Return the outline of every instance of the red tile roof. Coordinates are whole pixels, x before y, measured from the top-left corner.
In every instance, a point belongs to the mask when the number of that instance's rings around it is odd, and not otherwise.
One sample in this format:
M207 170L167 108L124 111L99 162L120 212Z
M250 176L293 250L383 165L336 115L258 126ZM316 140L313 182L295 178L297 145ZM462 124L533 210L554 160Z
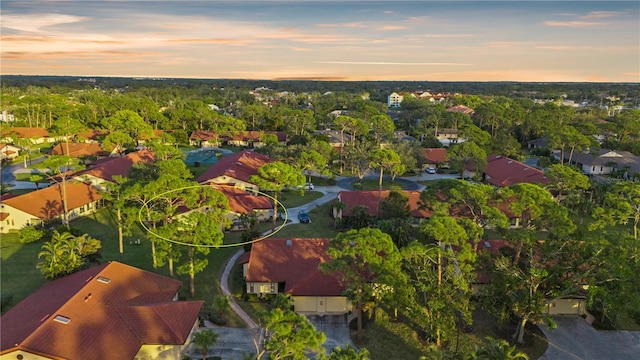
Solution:
M254 152L250 150L246 150L227 156L223 157L218 161L209 167L196 181L200 183L208 182L210 180L224 175L236 179L243 181L248 182L250 177L258 174L257 169L263 165L275 161L265 155Z
M346 204L346 206L342 211L343 216L349 216L349 212L356 206L362 205L369 209L369 214L373 216L378 216L378 208L377 204L378 200L378 190L369 190L367 191L342 191L337 195L340 201ZM404 193L408 198L408 202L412 216L419 218L428 218L432 215L431 211L419 209L420 192L414 191L404 191ZM389 190L383 190L380 197L384 200L389 196L390 192Z
M54 358L79 359L132 359L144 344L168 345L185 343L204 301L180 302L171 301L181 285L180 281L116 262L110 262L49 282L9 310L1 319L2 336L0 342L0 353L21 350ZM63 316L70 320L65 325L53 319L58 316ZM108 279L108 283L101 282L100 279ZM146 301L141 304L141 297Z
M543 171L515 160L495 154L487 157L487 166L485 172L486 176L484 180L488 183L498 187L504 187L519 183L526 183L543 184L549 182L549 179L545 176Z
M49 220L61 215L64 213L63 203L62 188L61 184L57 184L52 186L13 197L2 201L4 204L27 213L44 220ZM68 211L72 210L101 199L100 193L95 189L89 185L77 182L66 182L66 187L67 207Z
M273 207L271 199L265 196L258 196L244 190L228 186L214 186L215 188L226 196L229 202L229 206L230 210L236 213L241 213L248 214L255 210L272 209Z
M285 283L285 293L297 296L339 296L343 294L344 288L336 278L322 272L319 268L319 264L323 263L330 259L326 253L330 239L318 238L295 238L291 239L281 238L269 238L253 244L249 259L246 281L251 282L268 282Z
M464 105L457 105L447 109L447 111L452 112L458 112L467 114L471 115L475 113L476 112L472 109Z
M59 143L50 151L49 155L68 155L75 158L83 157L88 156L109 156L108 152L104 151L99 144L93 143L69 143L69 154L67 154L67 148L66 143Z
M446 154L447 156L447 152L446 148L423 148L423 153L428 163L443 163L447 161Z
M102 179L109 181L113 181L113 177L117 175L125 177L131 168L135 163L142 162L151 163L155 161L155 155L149 150L144 149L119 157L114 157L99 163L96 165L87 169L82 170L73 174L72 177L78 177L83 175L87 175Z
M2 136L5 137L11 135L13 132L21 138L40 138L49 137L49 133L46 129L42 128L22 127L10 127L10 128L2 132Z

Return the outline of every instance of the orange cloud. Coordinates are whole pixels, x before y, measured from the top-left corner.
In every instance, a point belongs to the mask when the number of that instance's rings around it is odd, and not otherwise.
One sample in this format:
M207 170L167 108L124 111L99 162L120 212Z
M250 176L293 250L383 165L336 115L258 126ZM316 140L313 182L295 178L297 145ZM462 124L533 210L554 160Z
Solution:
M564 21L566 22L558 21L545 21L544 24L548 26L563 27L584 27L599 26L606 25L606 23L600 22L596 22L574 21Z
M612 11L593 11L582 17L583 19L600 18L607 18L616 16L620 14L620 12Z

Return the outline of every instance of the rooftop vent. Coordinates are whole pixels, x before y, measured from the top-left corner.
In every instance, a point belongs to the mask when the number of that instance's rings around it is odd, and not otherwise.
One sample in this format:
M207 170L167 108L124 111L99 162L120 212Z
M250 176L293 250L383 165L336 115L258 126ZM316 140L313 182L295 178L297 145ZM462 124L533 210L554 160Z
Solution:
M61 315L57 315L53 320L59 322L63 324L68 324L70 322L70 318Z
M290 246L292 245L292 241L289 239L285 241L287 242L285 244L286 246Z
M107 284L110 283L111 279L104 277L100 276L96 279L98 280L96 281Z
M486 248L491 248L491 244L487 241L484 241L484 244Z

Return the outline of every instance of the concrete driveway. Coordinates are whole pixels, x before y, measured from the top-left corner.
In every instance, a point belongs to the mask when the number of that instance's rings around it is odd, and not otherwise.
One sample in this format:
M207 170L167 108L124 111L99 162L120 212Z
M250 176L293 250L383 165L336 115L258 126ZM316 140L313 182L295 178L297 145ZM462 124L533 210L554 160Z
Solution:
M551 329L543 325L539 326L549 341L548 349L540 359L549 360L630 360L640 359L640 331L597 331L582 318L575 316L556 316L552 318L559 326L555 329Z
M352 343L346 315L307 315L307 317L317 330L324 332L326 336L326 340L324 344L327 354L335 347L339 346L343 348L348 344L355 348L354 344Z

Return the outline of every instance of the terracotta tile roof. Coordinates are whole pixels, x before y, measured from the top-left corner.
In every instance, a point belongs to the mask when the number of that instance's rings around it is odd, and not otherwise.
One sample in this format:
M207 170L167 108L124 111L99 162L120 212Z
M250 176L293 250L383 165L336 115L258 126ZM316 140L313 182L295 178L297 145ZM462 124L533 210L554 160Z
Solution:
M5 137L10 135L13 133L17 135L21 138L39 138L50 137L49 133L46 129L42 128L22 127L10 127L10 128L2 132L2 136Z
M58 143L49 153L49 155L68 155L75 158L83 157L88 156L109 156L109 153L102 149L100 145L96 143L69 143L69 154L67 154L67 147L65 143Z
M229 202L229 206L230 210L236 213L241 213L248 214L255 210L272 209L273 207L270 197L254 195L248 191L228 186L214 186L215 188L226 196Z
M17 349L56 358L77 359L132 359L144 344L184 344L196 320L203 301L177 302L171 301L181 285L180 281L116 262L110 262L49 282L9 310L1 319L2 335L0 353ZM140 305L129 305L128 300L139 298L143 295L148 302ZM66 324L53 320L59 315L70 320Z
M485 181L490 184L499 187L504 187L519 183L529 183L542 184L546 183L550 180L545 176L543 171L518 161L509 158L494 154L487 157L487 166L485 172Z
M96 141L97 140L101 137L107 134L106 133L106 132L102 130L93 129L89 131L77 134L75 138L83 138L83 139Z
M349 216L349 212L356 206L360 205L365 206L369 209L369 214L376 217L378 214L377 206L378 198L378 190L369 190L367 191L342 191L337 195L340 201L346 204L346 206L342 211L343 216ZM404 193L408 198L408 202L412 216L419 218L428 218L432 215L431 211L419 209L420 192L414 191L404 191ZM390 190L383 190L381 194L382 199L386 199L390 195Z
M62 188L61 184L57 184L52 186L13 197L2 201L4 204L32 215L43 220L48 220L64 214ZM69 211L101 199L101 196L98 191L89 185L78 182L67 182L66 187L67 203L67 207Z
M8 217L9 217L10 214L5 212L0 212L0 221L4 220Z
M457 105L447 109L447 111L452 112L458 112L471 115L475 113L476 112L472 109L464 105Z
M423 148L423 153L427 161L427 162L436 163L442 163L447 161L446 154L447 156L447 152L446 148Z
M218 161L209 167L196 181L200 183L203 183L215 178L225 175L229 177L247 182L250 182L249 179L252 175L257 175L257 169L263 165L274 161L274 160L265 155L254 152L250 150L247 150L223 157Z
M149 150L144 149L119 157L107 158L109 159L87 169L82 170L73 174L72 177L79 177L83 175L87 175L102 179L109 181L113 181L113 177L117 175L125 177L131 168L135 163L142 162L151 163L155 161L155 155Z
M297 296L339 296L343 294L344 288L335 277L325 274L318 268L319 264L326 262L329 258L326 252L330 239L320 238L295 238L291 239L281 238L269 238L253 244L250 254L246 280L250 282L270 282L285 283L285 293Z

